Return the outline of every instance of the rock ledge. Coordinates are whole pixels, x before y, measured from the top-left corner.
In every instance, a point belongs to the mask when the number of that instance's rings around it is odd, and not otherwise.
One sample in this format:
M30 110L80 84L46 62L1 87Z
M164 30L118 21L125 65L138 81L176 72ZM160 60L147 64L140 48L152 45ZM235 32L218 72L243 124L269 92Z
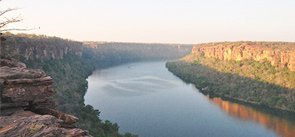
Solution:
M75 137L85 137L90 136L87 131L80 129L76 128L73 124L77 122L78 118L74 116L56 110L56 105L52 98L55 93L53 89L53 79L41 70L28 69L25 64L14 60L6 59L0 59L0 93L1 97L0 104L0 136L7 137L15 136L30 137L39 137L43 136L54 137L62 137L66 136Z

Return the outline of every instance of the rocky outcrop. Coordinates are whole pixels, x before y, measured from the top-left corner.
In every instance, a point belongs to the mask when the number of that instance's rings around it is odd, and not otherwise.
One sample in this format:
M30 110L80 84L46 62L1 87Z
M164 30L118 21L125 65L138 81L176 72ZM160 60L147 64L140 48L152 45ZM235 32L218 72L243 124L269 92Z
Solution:
M54 104L50 97L54 95L53 86L52 87L53 82L51 77L45 74L43 71L39 70L27 69L25 65L16 61L8 60L1 60L0 75L0 79L2 87L2 108L19 107L17 104L23 105L21 107L25 108L30 107L47 107L54 108Z
M89 136L87 132L83 130L75 128L74 124L78 119L73 116L59 111L55 109L55 104L51 97L55 94L53 87L53 82L52 78L40 70L35 70L26 68L25 64L12 60L4 59L0 59L0 76L1 102L0 109L1 107L0 116L0 136L70 136Z
M63 127L63 121L62 121L51 115L41 115L28 111L23 111L10 116L4 116L0 117L0 136L13 137L21 136L24 137L57 137L61 136L68 137L79 137L88 136L87 132L83 130L75 128L71 128L71 129Z
M295 43L284 43L276 42L278 43L264 42L230 42L228 43L215 43L196 45L198 46L193 47L192 52L193 55L202 56L210 58L216 58L222 60L233 60L237 61L246 60L251 60L260 61L265 60L271 62L272 65L276 67L283 68L287 68L292 71L295 71Z

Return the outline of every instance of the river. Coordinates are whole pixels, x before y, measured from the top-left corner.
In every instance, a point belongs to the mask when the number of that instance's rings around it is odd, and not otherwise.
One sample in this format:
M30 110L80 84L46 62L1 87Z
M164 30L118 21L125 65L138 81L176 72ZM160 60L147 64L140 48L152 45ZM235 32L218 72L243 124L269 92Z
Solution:
M208 137L272 137L279 136L292 137L295 133L295 122L251 107L223 100L218 98L210 99L202 94L191 84L185 83L167 70L165 66L165 62L142 62L138 63L132 63L100 70L96 70L92 75L88 77L88 89L85 98L85 104L90 104L96 109L100 109L101 113L100 119L109 120L116 123L120 126L120 133L130 132L138 135L142 137Z

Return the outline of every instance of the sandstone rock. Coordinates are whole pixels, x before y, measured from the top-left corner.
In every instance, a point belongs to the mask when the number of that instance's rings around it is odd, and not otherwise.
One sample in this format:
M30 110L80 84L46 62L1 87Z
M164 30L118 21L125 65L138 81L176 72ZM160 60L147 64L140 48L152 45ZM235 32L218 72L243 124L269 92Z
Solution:
M23 63L19 62L15 60L10 60L12 59L8 60L10 59L1 59L0 62L0 67L4 66L13 67L26 68L26 65Z
M39 59L40 60L59 59L63 59L65 55L70 54L78 56L82 56L83 49L84 47L81 42L77 42L64 39L57 38L55 37L50 37L38 36L23 34L19 35L9 34L5 34L9 38L5 41L6 47L9 52L10 57L20 57L20 55L23 59L30 60L35 60ZM0 52L0 57L2 53L4 52Z
M64 113L57 110L52 109L48 108L44 108L44 107L42 108L34 108L33 111L38 113L39 114L49 114L56 117L57 118L63 120L64 123L67 124L71 125L72 124L76 123L78 119L77 117Z
M292 71L295 71L295 44L293 43L269 43L263 42L265 43L245 42L237 42L233 43L219 43L203 44L193 47L192 52L193 55L198 56L202 56L210 58L214 58L222 60L236 60L234 61L249 60L261 61L265 60L268 61L274 66L280 68L287 68Z
M83 137L90 136L88 132L80 129L74 128L73 124L77 122L78 118L74 116L55 110L55 103L51 98L54 94L53 86L53 82L52 78L44 73L43 71L39 70L28 69L25 65L16 61L12 60L5 59L5 60L0 59L1 66L0 67L0 84L1 96L0 109L1 107L0 116L0 136L7 137L14 137L18 136L27 137L41 137L45 136L50 137Z
M23 113L18 113L12 116L0 117L0 136L5 137L14 137L18 136L29 137L44 137L42 136L51 137L84 137L91 136L86 131L79 129L75 128L73 129L69 129L62 127L62 121L53 116L49 115L40 115L30 112L21 112Z
M17 104L24 103L37 104L49 100L47 99L53 95L54 95L53 86L53 82L52 78L46 75L43 71L39 70L27 69L24 64L20 66L17 64L21 64L21 63L6 60L0 62L8 62L7 64L9 65L0 67L0 79L2 87L2 92L1 90L2 96L2 103L19 103ZM48 106L55 106L52 104Z

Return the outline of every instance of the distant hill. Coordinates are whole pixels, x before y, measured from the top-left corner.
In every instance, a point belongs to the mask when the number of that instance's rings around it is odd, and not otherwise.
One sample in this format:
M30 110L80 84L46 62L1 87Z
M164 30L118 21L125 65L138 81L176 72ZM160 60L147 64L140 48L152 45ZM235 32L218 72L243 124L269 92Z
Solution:
M168 44L155 44L133 43L126 43L114 42L110 43L100 42L81 42L55 37L50 37L42 35L22 34L18 34L16 35L8 33L4 35L7 39L5 46L0 49L0 55L3 56L6 54L11 57L17 58L23 61L30 60L38 60L63 59L63 57L70 54L82 57L82 56L86 56L90 59L97 61L98 65L102 65L105 63L123 63L135 61L160 60L170 60L179 58L184 56L191 51L192 45Z
M166 60L174 60L182 57L186 55L191 52L192 45L169 44L156 44L134 43L127 43L113 42L109 43L95 42L87 42L83 44L87 46L87 47L91 47L91 51L89 52L90 56L94 57L97 63L101 66L107 65L110 64L117 64L129 62L140 61Z

